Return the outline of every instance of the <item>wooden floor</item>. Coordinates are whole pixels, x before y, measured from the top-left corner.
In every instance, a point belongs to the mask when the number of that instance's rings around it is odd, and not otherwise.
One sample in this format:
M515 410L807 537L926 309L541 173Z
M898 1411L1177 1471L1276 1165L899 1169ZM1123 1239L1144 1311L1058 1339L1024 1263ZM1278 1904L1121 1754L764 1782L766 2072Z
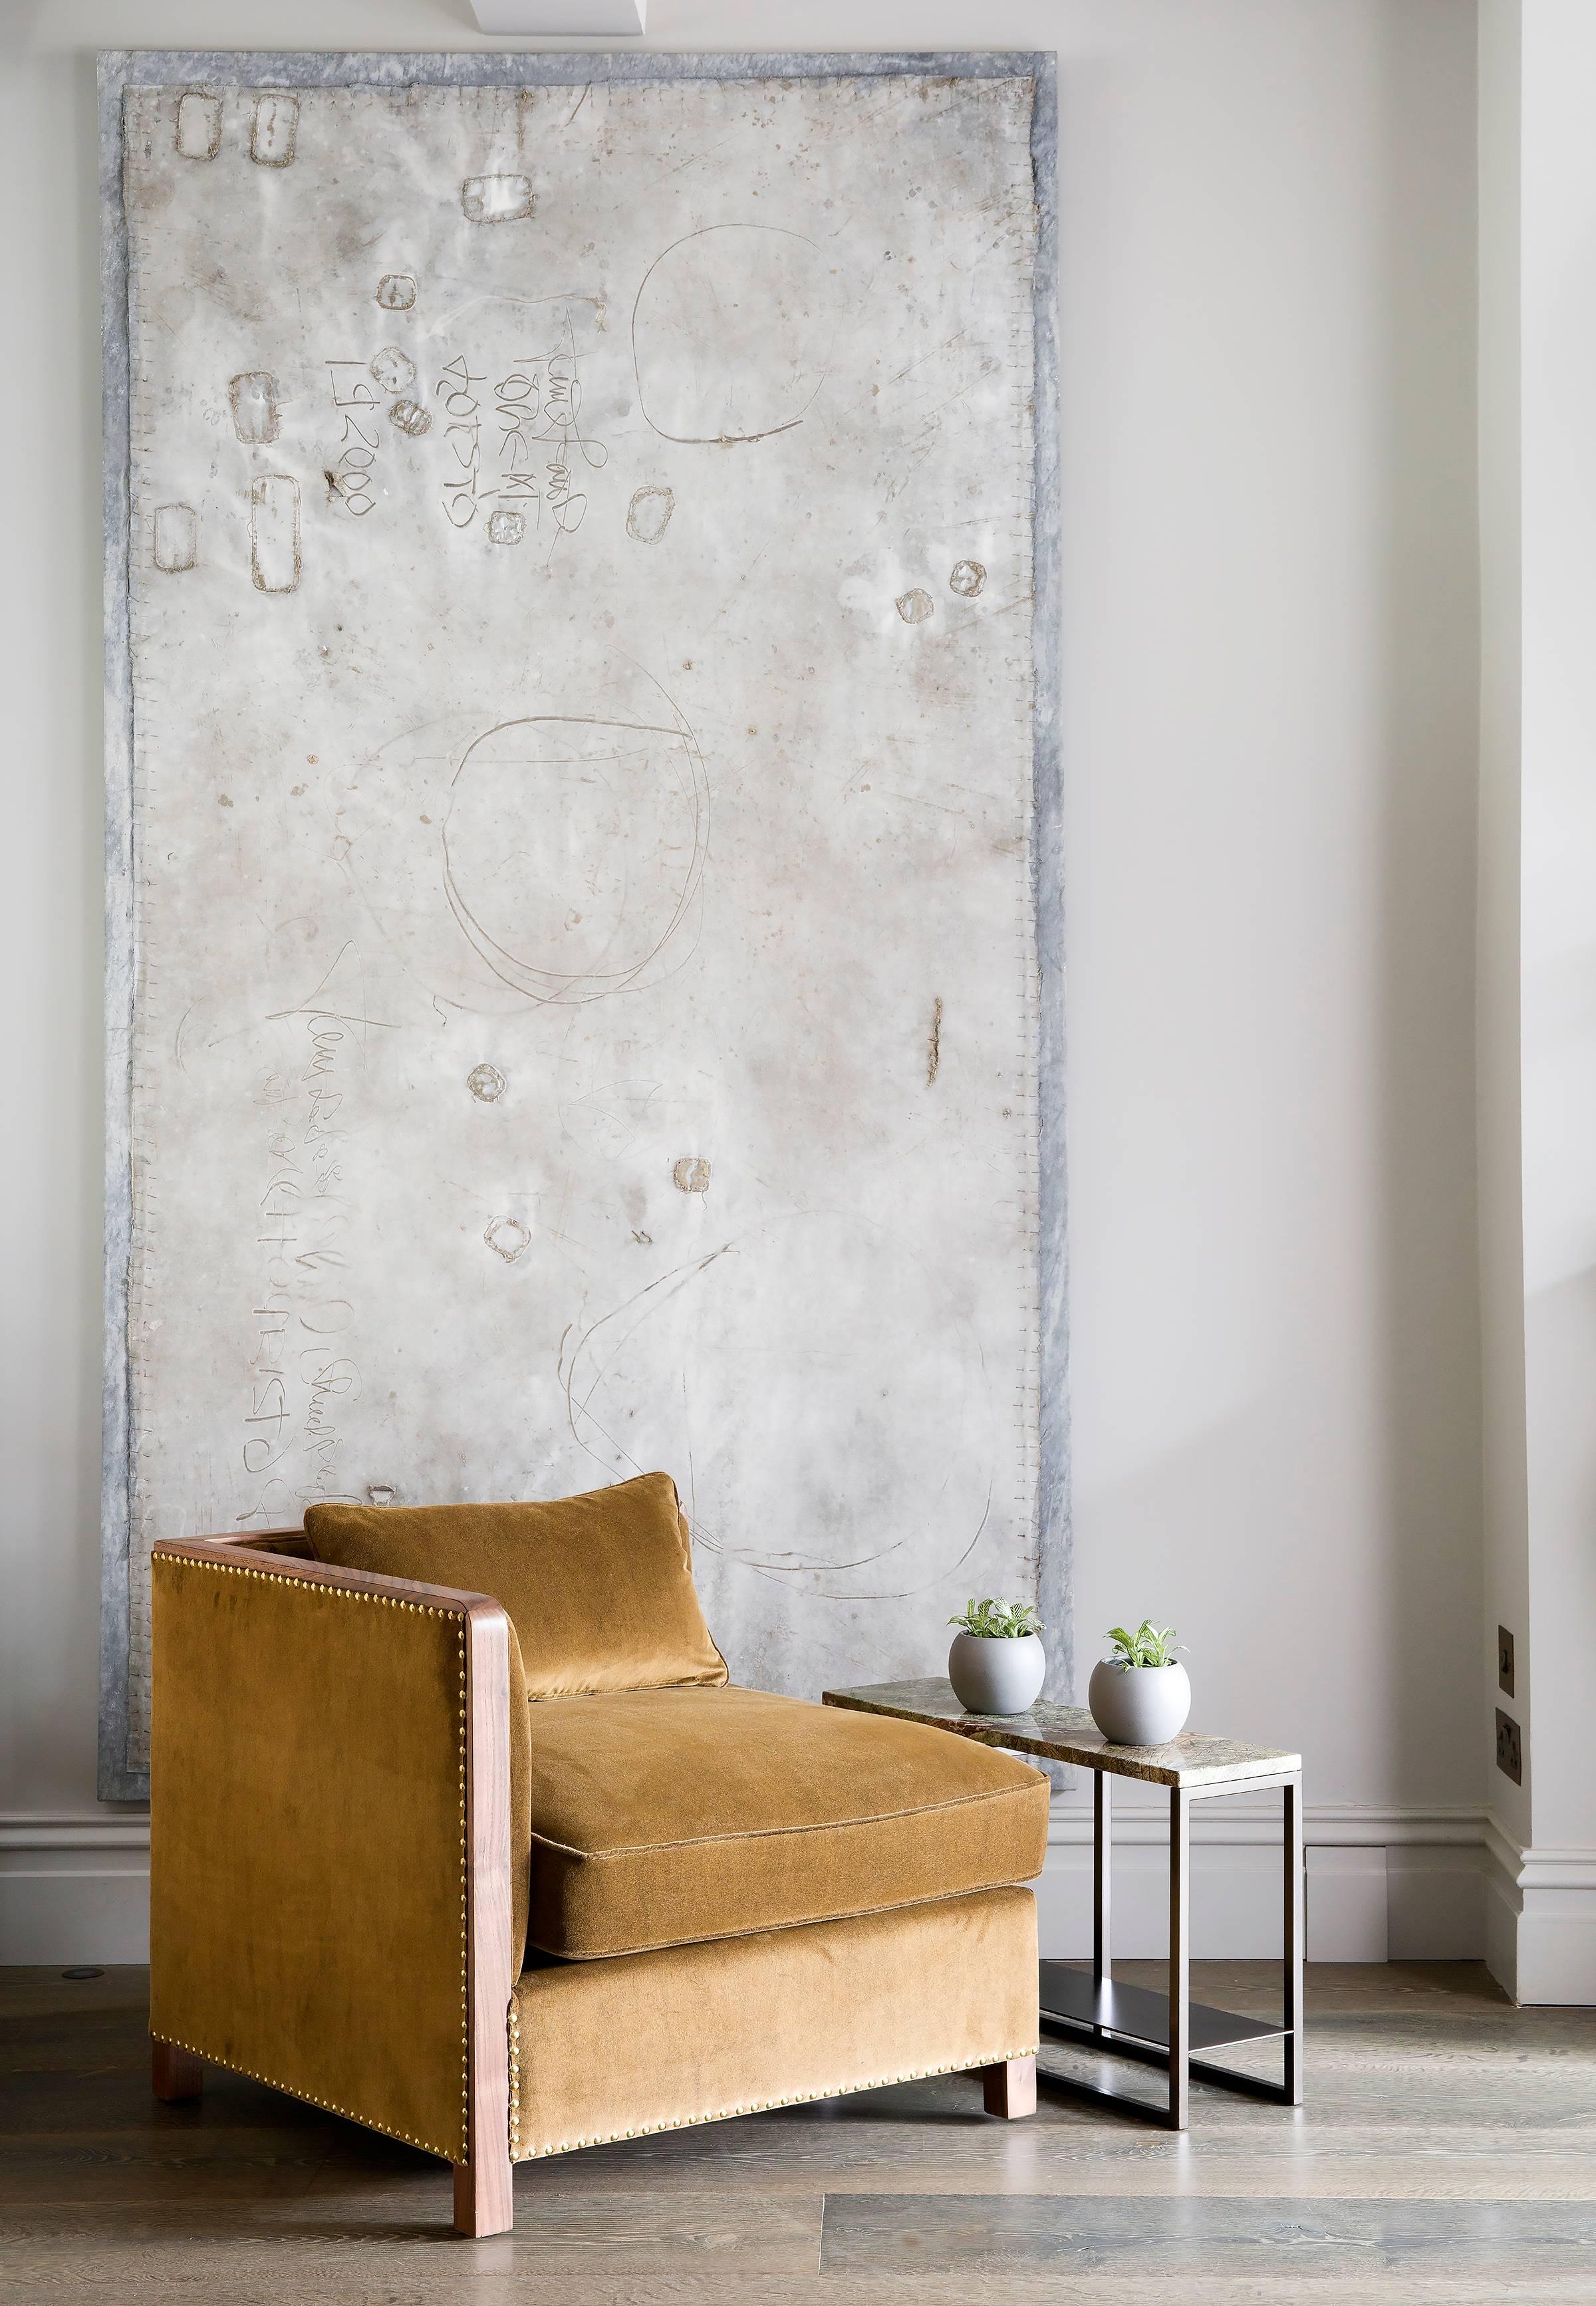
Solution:
M515 2234L474 2244L449 2232L449 2175L441 2164L214 2068L202 2106L161 2106L149 2097L142 1972L121 1969L74 1983L53 1970L0 1969L0 2298L210 2306L1251 2306L1251 2302L1432 2302L1440 2306L1498 2306L1514 2300L1596 2301L1596 2011L1515 2011L1476 1965L1310 1968L1307 2105L1300 2114L1194 2084L1191 2134L1180 2139L1046 2088L1037 2117L1010 2126L983 2116L978 2081L958 2077L647 2139L517 2169ZM1264 2013L1273 1974L1260 1964L1194 1964L1199 1998ZM1124 1975L1154 1983L1156 1965L1125 1964ZM1078 2054L1047 2048L1044 2066L1073 2063Z

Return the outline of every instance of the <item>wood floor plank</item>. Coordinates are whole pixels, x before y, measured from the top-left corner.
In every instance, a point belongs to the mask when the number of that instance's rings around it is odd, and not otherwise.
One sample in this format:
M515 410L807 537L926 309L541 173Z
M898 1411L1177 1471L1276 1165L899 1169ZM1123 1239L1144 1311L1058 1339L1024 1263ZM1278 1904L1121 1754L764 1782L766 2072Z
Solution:
M492 2257L494 2243L442 2245L425 2267L414 2256L397 2267L361 2266L348 2249L251 2266L235 2252L208 2259L170 2257L132 2281L114 2264L6 2272L5 2300L59 2306L79 2297L115 2302L115 2306L972 2306L972 2300L994 2293L1005 2306L1587 2306L1592 2295L1587 2276L1365 2274L1325 2279L1237 2275L1183 2276L1174 2293L1167 2275L1003 2270L1000 2290L972 2283L972 2269L769 2276L728 2271L611 2275L588 2270L576 2284L570 2275L504 2269Z
M154 2138L182 2135L187 2128L211 2133L227 2130L268 2128L329 2139L337 2137L349 2126L337 2116L269 2088L208 2067L203 2098L165 2103L153 2097L148 2050L134 2070L59 2073L0 2074L0 2148L8 2139L107 2130Z
M149 1973L143 1966L111 1965L95 1967L95 1974L88 1977L69 1977L59 1966L0 1965L0 2014L7 2024L56 2012L76 2013L103 2008L148 2010Z
M1209 2126L1179 2138L1131 2122L1082 2117L1080 2126L1049 2131L1028 2122L1006 2131L992 2124L931 2127L909 2118L877 2119L840 2135L839 2126L800 2123L790 2112L621 2144L517 2168L516 2188L609 2191L627 2181L656 2190L704 2185L767 2193L785 2190L957 2191L967 2182L992 2191L1169 2191L1352 2193L1363 2190L1336 2175L1345 2166L1363 2174L1376 2197L1487 2192L1505 2198L1589 2199L1596 2187L1596 2131L1386 2125L1334 2130L1282 2120L1270 2130ZM352 2182L337 2149L319 2172L312 2194L329 2193ZM387 2182L402 2191L405 2175L394 2167ZM378 2175L371 2169L362 2182L370 2191Z
M1248 2200L1208 2197L1158 2200L1105 2197L837 2194L825 2200L821 2271L855 2274L923 2262L943 2271L960 2266L994 2271L1020 2267L1093 2273L1120 2266L1140 2276L1289 2275L1304 2285L1375 2268L1383 2274L1477 2275L1496 2269L1518 2276L1592 2276L1596 2270L1596 2205L1481 2201Z
M8 2139L0 2157L0 2204L38 2206L82 2200L139 2202L252 2198L305 2191L326 2155L314 2142L305 2148L294 2131L273 2130L247 2131L188 2131L153 2140L120 2131Z
M1577 2035L1566 2050L1531 2034L1522 2049L1507 2036L1494 2058L1476 2054L1466 2021L1440 2020L1390 2042L1366 2024L1350 2031L1330 2022L1307 2031L1305 2064L1308 2111L1311 2120L1334 2125L1427 2122L1596 2129L1596 2042ZM1163 2079L1155 2068L1110 2057L1088 2046L1048 2039L1039 2059L1038 2076L1082 2074L1156 2100ZM1281 2122L1283 2110L1264 2101L1244 2101L1208 2082L1192 2080L1192 2117L1267 2129ZM1227 2053L1223 2063L1261 2072L1270 2071L1266 2053L1232 2058Z
M517 2207L618 2195L629 2187L656 2198L709 2195L726 2205L841 2192L1107 2194L1138 2198L1276 2197L1308 2201L1358 2196L1370 2200L1495 2199L1529 2202L1596 2202L1596 2148L1571 2155L1562 2133L1418 2131L1404 2148L1387 2131L1351 2132L1333 2143L1307 2131L1270 2138L1220 2133L1175 2139L1154 2131L1121 2131L1085 2152L1059 2140L1015 2140L1014 2150L974 2158L948 2139L937 2159L865 2154L850 2163L799 2158L789 2131L758 2154L668 2161L643 2157L638 2140L601 2162L584 2155L517 2169ZM385 2169L343 2164L335 2154L320 2166L308 2188L283 2195L195 2194L181 2204L184 2230L196 2235L236 2233L241 2240L337 2239L340 2234L380 2233L391 2223L426 2233L442 2219L449 2181L441 2165L421 2155ZM153 2201L84 2199L75 2186L71 2199L0 2207L0 2248L57 2237L77 2242L158 2241L172 2233L173 2193L166 2190Z
M472 2249L471 2262L529 2275L585 2276L598 2268L617 2276L733 2264L745 2277L818 2271L823 2208L822 2196L766 2198L715 2194L656 2196L635 2191L529 2201L518 2197L514 2233ZM443 2172L411 2217L373 2216L371 2204L340 2202L276 2229L259 2215L229 2225L205 2204L202 2230L173 2235L171 2220L146 2213L135 2225L104 2232L98 2243L32 2236L6 2242L6 2276L63 2280L76 2267L87 2283L115 2264L124 2278L145 2279L151 2259L189 2279L202 2266L212 2281L223 2270L260 2259L286 2270L332 2259L347 2262L354 2243L371 2279L394 2279L397 2265L418 2255L431 2261L457 2239L448 2234L448 2178ZM468 2259L457 2253L457 2270L465 2270Z

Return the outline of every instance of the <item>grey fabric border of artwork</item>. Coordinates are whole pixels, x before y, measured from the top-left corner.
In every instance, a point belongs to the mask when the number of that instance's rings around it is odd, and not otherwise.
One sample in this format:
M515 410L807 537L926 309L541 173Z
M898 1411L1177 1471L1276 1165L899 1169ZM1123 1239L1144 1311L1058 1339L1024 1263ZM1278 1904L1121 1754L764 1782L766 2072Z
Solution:
M666 52L299 53L149 50L102 52L98 61L105 502L107 1106L99 1798L115 1802L147 1799L148 1776L127 1766L131 1413L127 1323L132 1227L131 1053L137 937L132 796L133 705L129 636L130 360L127 237L123 200L123 90L143 86L530 85L872 76L1025 77L1036 80L1031 145L1038 228L1035 297L1034 661L1035 893L1040 1011L1038 1061L1039 1256L1039 1602L1052 1658L1048 1694L1068 1698L1072 1659L1063 1050L1063 897L1060 734L1060 596L1055 56L1041 52L673 55Z

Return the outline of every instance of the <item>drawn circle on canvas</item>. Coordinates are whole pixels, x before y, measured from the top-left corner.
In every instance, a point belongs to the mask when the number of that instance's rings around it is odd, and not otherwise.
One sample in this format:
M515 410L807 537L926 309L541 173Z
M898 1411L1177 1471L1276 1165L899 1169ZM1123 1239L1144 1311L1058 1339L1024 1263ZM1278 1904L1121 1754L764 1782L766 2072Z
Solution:
M801 235L773 226L721 224L690 234L669 246L648 269L636 300L631 329L640 406L651 427L666 440L690 444L748 442L770 437L799 423L823 383L832 352L840 300L836 273L829 254Z
M625 986L649 965L680 924L703 866L702 800L688 739L680 728L552 713L499 722L471 743L455 774L442 838L447 899L461 930L493 973L508 985L545 1000L589 999Z
M613 658L573 662L557 680L535 681L509 711L459 710L409 727L369 755L353 757L336 781L337 857L358 888L385 951L425 992L439 1016L454 1008L489 1017L548 1004L580 1004L661 982L694 951L707 853L710 801L707 773L694 731L672 699L640 666Z
M846 1210L814 1210L774 1220L733 1237L658 1279L588 1328L571 1346L562 1371L573 1437L617 1481L661 1465L677 1470L694 1535L696 1573L709 1600L738 1571L828 1599L894 1599L924 1591L953 1570L975 1547L992 1513L997 1471L996 1424L978 1341L945 1277L892 1230Z

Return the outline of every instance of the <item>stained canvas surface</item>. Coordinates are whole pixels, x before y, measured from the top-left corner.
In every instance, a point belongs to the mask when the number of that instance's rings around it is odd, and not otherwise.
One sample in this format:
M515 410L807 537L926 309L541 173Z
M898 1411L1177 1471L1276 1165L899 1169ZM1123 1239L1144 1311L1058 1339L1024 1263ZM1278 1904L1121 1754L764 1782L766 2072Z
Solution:
M1033 210L1030 81L911 76L564 87L132 87L124 96L129 307L134 926L129 1382L129 1770L147 1753L147 1552L155 1537L294 1524L313 1499L409 1503L559 1495L663 1466L680 1486L709 1620L738 1679L791 1693L939 1670L948 1614L970 1593L1037 1590L1036 963L1031 901Z

